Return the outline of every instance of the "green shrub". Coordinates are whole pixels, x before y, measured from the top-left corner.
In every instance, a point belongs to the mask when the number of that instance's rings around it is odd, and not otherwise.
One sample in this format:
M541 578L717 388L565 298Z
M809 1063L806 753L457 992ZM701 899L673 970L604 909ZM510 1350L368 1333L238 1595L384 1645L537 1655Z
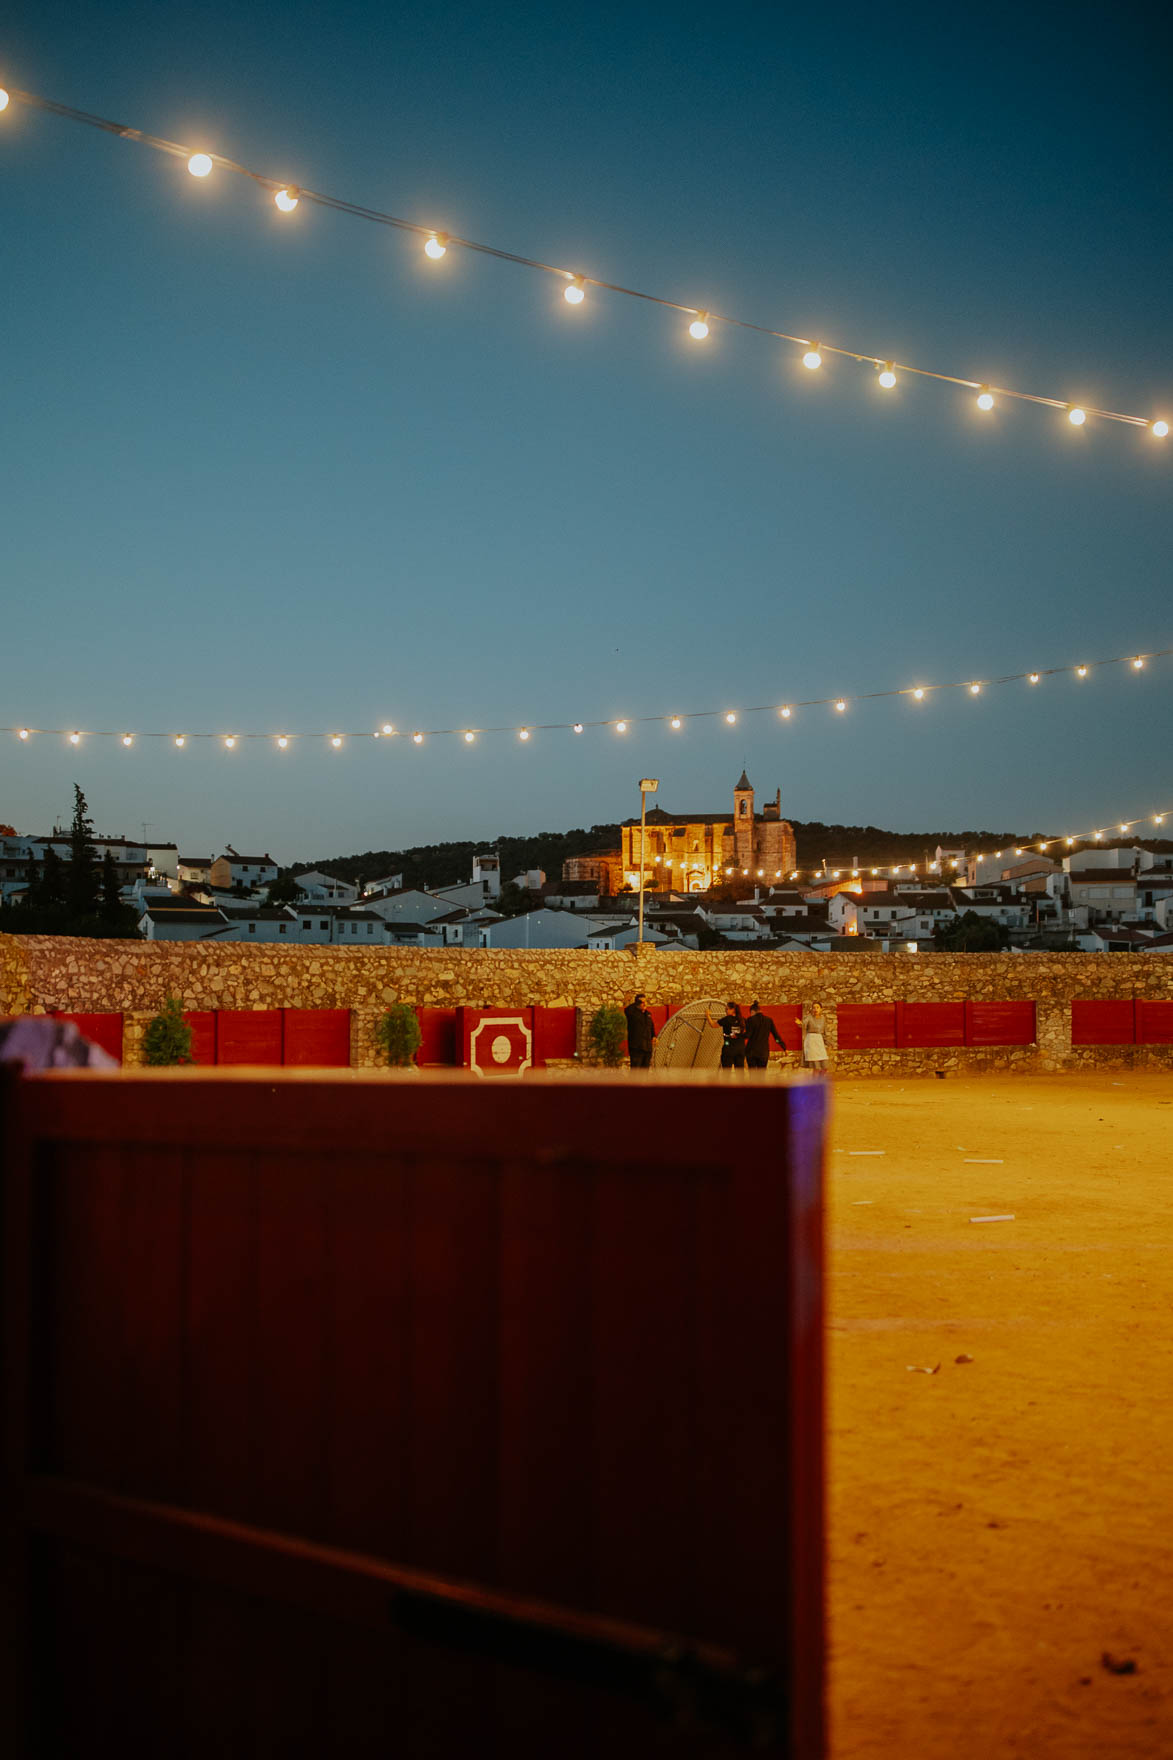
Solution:
M158 1067L190 1064L196 1062L191 1053L192 1029L183 1017L183 1006L179 998L168 995L161 1010L146 1026L142 1043L142 1059L145 1065Z
M614 1005L604 1005L595 1012L589 1023L586 1036L589 1049L594 1060L608 1067L622 1065L627 1034L627 1024L624 1012Z
M415 1010L407 1004L398 1003L393 1005L382 1015L375 1028L375 1041L385 1054L387 1062L391 1067L406 1067L411 1065L421 1042L421 1031Z

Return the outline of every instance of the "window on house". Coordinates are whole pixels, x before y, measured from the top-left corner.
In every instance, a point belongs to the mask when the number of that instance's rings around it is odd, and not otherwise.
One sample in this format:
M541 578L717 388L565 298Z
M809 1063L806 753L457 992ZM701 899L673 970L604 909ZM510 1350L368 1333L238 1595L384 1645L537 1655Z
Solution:
M321 921L320 926L321 930L325 931L329 928L328 921Z
M368 935L373 934L373 925L369 923L366 926L366 931Z
M251 922L247 925L249 934L255 934L256 928L255 922Z
M284 922L278 925L279 933L283 935L287 932L287 926Z

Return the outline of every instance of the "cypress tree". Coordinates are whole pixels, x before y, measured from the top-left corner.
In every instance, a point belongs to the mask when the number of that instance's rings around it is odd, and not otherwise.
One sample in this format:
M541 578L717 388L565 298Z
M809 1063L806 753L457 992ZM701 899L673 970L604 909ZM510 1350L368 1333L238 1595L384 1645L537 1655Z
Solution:
M93 826L88 814L88 805L80 786L75 784L75 808L70 833L71 858L66 879L66 901L70 917L75 920L94 916L97 912L101 888L101 879L97 852L93 840Z

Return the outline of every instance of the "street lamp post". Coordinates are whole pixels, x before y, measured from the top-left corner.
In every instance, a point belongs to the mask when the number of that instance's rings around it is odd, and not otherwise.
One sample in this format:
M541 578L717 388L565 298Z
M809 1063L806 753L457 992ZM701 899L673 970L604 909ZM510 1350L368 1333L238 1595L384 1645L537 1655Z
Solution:
M639 914L637 948L642 948L644 927L644 891L646 832L646 797L648 793L655 793L658 789L658 779L645 779L640 779L639 786L641 797L641 825L639 887Z

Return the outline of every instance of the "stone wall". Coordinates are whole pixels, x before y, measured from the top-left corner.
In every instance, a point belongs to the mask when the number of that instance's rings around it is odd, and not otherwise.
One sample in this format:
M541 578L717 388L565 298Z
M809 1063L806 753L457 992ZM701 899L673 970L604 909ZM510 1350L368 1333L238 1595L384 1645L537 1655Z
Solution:
M1120 1067L1173 1067L1173 1046L1071 1048L1070 1003L1073 997L1173 999L1173 956L1063 953L806 954L748 951L687 954L619 951L306 948L240 944L109 942L53 937L0 937L0 1012L124 1012L127 1061L134 1059L142 1027L171 992L189 1009L346 1008L353 1010L352 1060L361 1067L376 1062L371 1032L379 1012L395 1000L423 1006L577 1006L587 1017L603 1003L623 1003L639 988L652 1004L676 1004L702 997L796 1004L818 998L828 1011L828 1046L842 1073L893 1073L921 1069ZM1024 998L1037 1003L1038 1044L1024 1047L849 1051L837 1056L836 1005L845 1002L1008 1000Z

